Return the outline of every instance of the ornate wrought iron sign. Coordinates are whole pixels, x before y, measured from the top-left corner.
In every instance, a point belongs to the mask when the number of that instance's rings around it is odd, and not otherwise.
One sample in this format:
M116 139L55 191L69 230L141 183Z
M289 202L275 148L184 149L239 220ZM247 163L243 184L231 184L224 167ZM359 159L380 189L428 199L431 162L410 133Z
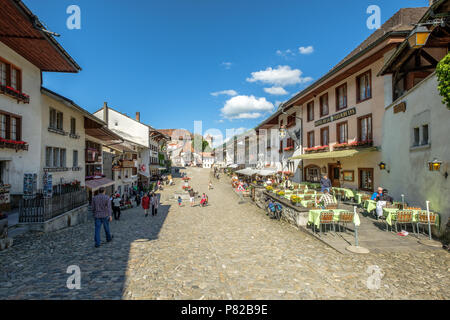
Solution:
M356 114L356 108L352 108L338 113L328 117L315 121L315 125L316 127L321 125L345 118Z

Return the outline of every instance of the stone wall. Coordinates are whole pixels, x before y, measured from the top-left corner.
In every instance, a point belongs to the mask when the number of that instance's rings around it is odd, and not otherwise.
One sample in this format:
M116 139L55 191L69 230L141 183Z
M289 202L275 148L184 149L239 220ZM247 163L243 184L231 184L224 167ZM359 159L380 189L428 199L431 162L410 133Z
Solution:
M18 227L24 227L28 229L28 231L36 231L45 232L45 233L59 230L80 224L88 222L88 204L79 207L65 213L45 222L41 223L20 223Z
M254 202L260 209L266 210L266 204L265 199L270 198L277 202L281 204L283 208L282 213L282 219L296 226L306 228L308 220L308 212L309 212L306 208L293 205L287 200L266 192L265 188L255 188L255 198Z

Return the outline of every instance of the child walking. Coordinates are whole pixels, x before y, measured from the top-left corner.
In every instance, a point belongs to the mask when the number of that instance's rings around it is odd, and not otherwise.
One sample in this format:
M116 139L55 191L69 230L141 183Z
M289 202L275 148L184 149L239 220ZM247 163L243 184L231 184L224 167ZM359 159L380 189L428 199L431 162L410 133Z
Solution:
M181 196L178 196L178 201L179 207L181 207L182 201L182 200Z

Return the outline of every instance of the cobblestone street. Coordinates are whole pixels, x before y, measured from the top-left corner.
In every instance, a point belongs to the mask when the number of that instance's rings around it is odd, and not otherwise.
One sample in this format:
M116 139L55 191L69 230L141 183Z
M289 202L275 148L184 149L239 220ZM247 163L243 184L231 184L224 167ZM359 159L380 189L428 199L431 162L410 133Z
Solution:
M225 176L220 183L213 179L214 190L208 191L209 170L192 168L187 170L194 190L208 193L211 206L204 208L197 206L191 208L186 201L180 209L175 201L168 200L175 190L180 190L182 184L178 178L174 187L166 187L161 196L161 207L156 217L144 217L141 209L124 210L121 220L112 222L113 241L95 249L93 239L93 222L50 234L27 234L16 237L13 247L0 253L0 299L330 299L448 299L450 295L450 255L443 250L359 255L342 255L288 224L270 219L252 203L239 204ZM81 290L69 290L66 286L68 275L65 270L71 265L78 265L81 270ZM368 281L372 284L368 268L378 266L383 274L379 289L368 289Z

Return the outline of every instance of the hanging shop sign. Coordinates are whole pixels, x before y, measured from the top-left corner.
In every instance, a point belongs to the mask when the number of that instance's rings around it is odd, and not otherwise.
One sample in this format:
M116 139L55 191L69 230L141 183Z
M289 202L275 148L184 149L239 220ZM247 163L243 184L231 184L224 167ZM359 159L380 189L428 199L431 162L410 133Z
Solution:
M324 124L339 120L356 114L356 108L352 108L338 113L328 117L315 121L315 125L316 127Z

